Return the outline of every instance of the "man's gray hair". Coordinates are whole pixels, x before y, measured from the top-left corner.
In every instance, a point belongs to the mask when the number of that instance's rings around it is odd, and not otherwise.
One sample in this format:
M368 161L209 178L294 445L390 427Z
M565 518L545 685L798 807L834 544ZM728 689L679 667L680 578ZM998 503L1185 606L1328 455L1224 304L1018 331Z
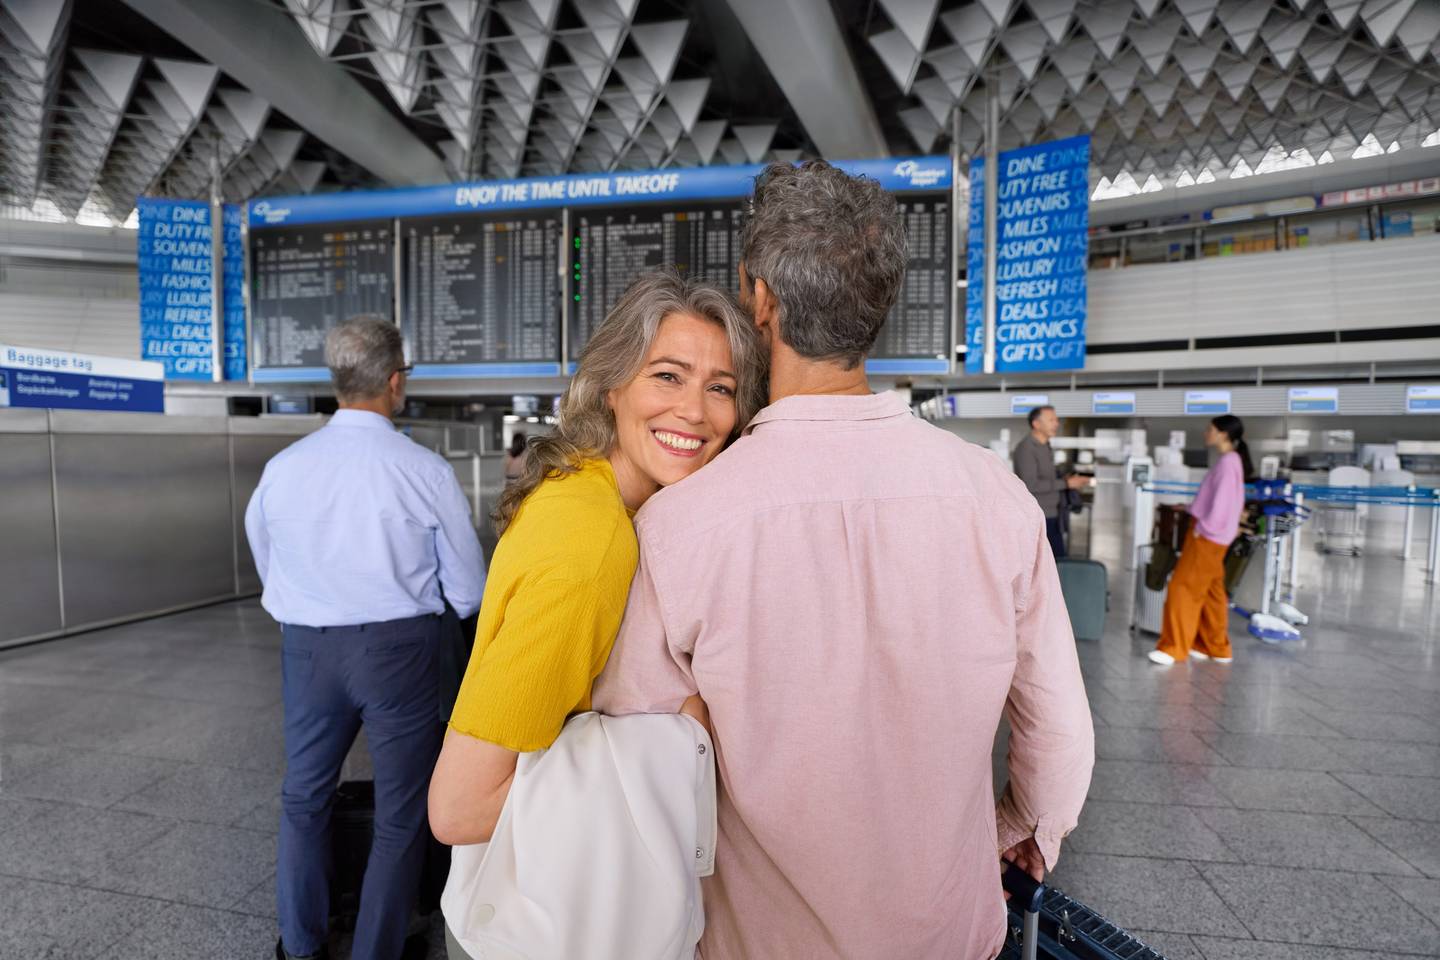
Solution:
M741 244L741 259L751 283L762 278L779 303L779 334L784 342L805 358L840 362L849 370L860 364L871 350L902 286L907 260L906 234L895 200L873 179L851 176L819 159L796 167L786 163L771 163L758 177Z
M390 376L404 366L403 340L398 327L387 319L374 315L361 315L346 320L330 330L325 339L324 352L326 365L329 369L337 398L343 402L371 399L385 393Z

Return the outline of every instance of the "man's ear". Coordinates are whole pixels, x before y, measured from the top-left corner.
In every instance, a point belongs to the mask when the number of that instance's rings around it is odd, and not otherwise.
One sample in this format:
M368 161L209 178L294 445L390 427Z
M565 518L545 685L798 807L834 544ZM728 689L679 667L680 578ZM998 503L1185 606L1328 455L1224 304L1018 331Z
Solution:
M753 282L753 311L756 324L760 329L774 332L778 315L778 302L773 293L763 279L755 278Z

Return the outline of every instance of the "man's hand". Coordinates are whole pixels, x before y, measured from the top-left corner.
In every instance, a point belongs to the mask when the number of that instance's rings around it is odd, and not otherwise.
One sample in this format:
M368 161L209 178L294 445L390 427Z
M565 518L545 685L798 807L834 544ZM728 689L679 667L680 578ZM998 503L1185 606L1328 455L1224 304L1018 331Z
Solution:
M1072 474L1066 478L1067 489L1076 490L1086 487L1089 483L1089 478L1085 476L1077 474Z
M1043 856L1035 840L1032 836L1018 843L1001 854L1001 860L1014 864L1032 877L1036 882L1044 883L1046 869ZM1010 892L1005 891L1004 896L1007 901L1011 898Z

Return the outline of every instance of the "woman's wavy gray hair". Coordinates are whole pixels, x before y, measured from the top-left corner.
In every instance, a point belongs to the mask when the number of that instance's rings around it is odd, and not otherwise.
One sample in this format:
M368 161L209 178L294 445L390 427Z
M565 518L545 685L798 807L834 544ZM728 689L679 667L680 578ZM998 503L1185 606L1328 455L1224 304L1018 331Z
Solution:
M707 282L682 278L673 268L640 275L627 289L591 337L580 358L577 371L561 399L558 425L552 435L531 439L522 475L507 487L492 517L497 534L503 534L528 495L548 478L575 472L584 460L607 455L617 442L616 425L606 397L611 391L629 382L639 373L664 318L673 314L693 316L720 326L727 335L737 380L736 402L737 414L732 441L766 401L765 358L754 323L725 291Z
M901 288L907 263L907 239L895 199L875 180L851 176L823 161L817 160L801 164L773 163L759 174L741 242L741 260L751 282L762 278L779 303L779 333L783 341L804 358L839 362L851 370L871 351Z

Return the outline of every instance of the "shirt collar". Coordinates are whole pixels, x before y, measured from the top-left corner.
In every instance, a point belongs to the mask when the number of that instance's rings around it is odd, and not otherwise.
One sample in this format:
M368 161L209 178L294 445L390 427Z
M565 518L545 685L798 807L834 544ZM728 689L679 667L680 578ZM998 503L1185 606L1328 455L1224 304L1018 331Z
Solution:
M848 395L813 395L785 397L761 410L744 430L747 434L763 423L774 421L873 421L911 415L911 409L895 391L888 391L876 394L854 396Z
M332 416L330 423L339 426L381 429L393 432L395 428L394 424L389 419L371 411L352 409L339 409Z

